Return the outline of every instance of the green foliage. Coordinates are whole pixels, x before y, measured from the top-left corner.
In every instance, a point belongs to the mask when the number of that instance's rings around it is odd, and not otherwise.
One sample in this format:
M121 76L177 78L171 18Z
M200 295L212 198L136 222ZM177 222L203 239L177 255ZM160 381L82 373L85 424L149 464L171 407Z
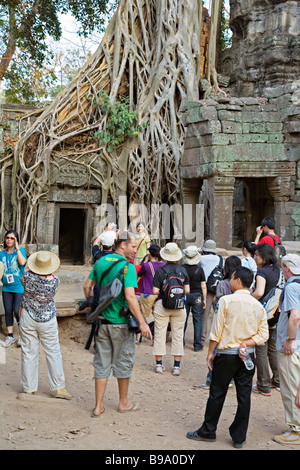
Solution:
M69 13L76 19L79 24L79 29L78 34L85 37L89 36L94 31L104 31L106 18L114 7L116 2L111 0L22 0L1 0L0 5L0 66L1 78L6 75L8 63L6 62L11 60L10 54L15 54L16 50L20 50L27 54L34 63L36 67L44 67L47 59L52 53L47 41L50 37L57 41L61 39L62 33L59 15ZM9 53L6 52L9 46Z
M112 152L117 147L123 143L129 137L138 135L147 125L145 122L142 126L137 124L137 110L130 111L129 106L129 98L126 96L122 96L119 101L116 101L114 105L112 105L108 95L102 90L98 95L97 105L100 106L103 112L107 112L109 117L105 130L96 132L93 137L102 140L101 144L107 147L108 152Z
M225 0L224 0L222 4L221 23L221 30L220 45L221 51L225 49L230 48L232 44L232 36L231 31L229 25L229 18L225 8Z

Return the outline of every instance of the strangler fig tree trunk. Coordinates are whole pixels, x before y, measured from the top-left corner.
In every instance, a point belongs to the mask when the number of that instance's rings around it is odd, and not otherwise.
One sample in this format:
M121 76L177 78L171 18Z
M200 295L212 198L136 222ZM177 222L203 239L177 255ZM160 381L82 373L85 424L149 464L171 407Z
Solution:
M121 0L118 8L107 29L99 48L80 71L75 79L63 90L26 133L22 135L16 148L14 170L17 183L13 202L15 209L17 229L20 233L22 242L33 243L36 238L36 228L37 212L40 198L46 198L50 188L57 179L61 168L69 163L87 168L89 175L89 187L102 186L102 204L111 199L117 208L119 195L129 194L130 202L143 204L150 210L151 204L180 203L180 192L179 163L183 152L185 132L181 111L186 102L199 99L200 61L200 47L202 20L202 0ZM107 93L112 103L125 95L129 97L130 107L137 110L138 124L146 126L137 136L129 139L121 146L109 152L102 142L94 138L95 132L106 128L109 118L97 102L98 93L102 90ZM221 0L215 0L215 7L220 6ZM211 63L211 71L215 65Z

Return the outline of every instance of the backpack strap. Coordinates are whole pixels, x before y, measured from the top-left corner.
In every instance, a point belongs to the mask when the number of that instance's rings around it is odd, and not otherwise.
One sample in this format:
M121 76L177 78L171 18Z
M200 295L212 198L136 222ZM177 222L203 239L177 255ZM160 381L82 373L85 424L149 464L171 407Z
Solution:
M101 277L99 281L99 285L101 288L101 284L103 279L114 266L120 262L124 261L124 259L119 259L110 266L109 267L109 268L105 270ZM118 274L117 278L120 279L121 276L123 271L126 268L124 267L130 263L126 262L124 266L120 271Z
M269 234L268 236L270 236L273 240L275 244L275 248L277 245L282 245L282 243L280 238L278 235L279 241L277 241L273 235Z

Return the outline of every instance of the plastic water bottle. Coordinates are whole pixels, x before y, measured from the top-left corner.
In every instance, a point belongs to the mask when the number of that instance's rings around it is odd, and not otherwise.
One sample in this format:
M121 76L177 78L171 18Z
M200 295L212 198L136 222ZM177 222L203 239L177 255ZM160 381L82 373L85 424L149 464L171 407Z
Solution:
M245 355L244 363L246 368L249 370L253 369L254 368L254 364L252 360L249 352L246 353L246 352L245 348L242 348L241 350Z

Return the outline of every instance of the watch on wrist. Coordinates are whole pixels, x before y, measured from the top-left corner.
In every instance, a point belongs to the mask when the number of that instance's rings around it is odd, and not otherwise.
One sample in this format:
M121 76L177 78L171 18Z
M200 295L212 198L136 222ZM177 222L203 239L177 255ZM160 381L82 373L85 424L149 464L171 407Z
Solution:
M288 335L286 338L286 341L292 341L296 338L290 338Z

